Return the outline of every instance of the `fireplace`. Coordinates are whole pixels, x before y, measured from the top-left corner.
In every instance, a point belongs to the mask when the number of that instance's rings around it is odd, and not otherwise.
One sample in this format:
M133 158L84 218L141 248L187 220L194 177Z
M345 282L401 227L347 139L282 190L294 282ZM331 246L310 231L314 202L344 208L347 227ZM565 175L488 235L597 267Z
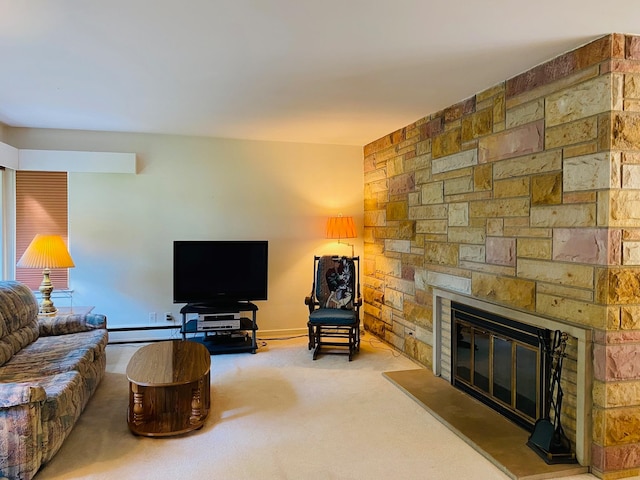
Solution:
M568 334L570 339L563 377L566 384L562 423L569 437L578 462L584 466L590 463L591 430L592 348L591 333L589 329L497 305L470 296L466 293L435 288L433 292L433 372L470 395L488 404L526 430L531 432L533 424L544 412L549 379L545 379L546 365L538 334L547 335L558 330ZM491 368L488 354L498 352L498 359Z
M544 410L545 395L548 390L548 379L545 373L541 339L549 337L549 330L542 329L463 304L452 301L451 308L452 334L452 381L453 385L478 399L529 431L533 429L536 420L540 417Z

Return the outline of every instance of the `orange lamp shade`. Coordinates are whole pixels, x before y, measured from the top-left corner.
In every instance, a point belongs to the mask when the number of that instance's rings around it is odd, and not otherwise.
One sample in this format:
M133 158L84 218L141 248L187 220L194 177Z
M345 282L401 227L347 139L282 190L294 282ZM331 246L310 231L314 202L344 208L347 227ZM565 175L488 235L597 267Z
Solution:
M27 248L17 264L18 267L29 268L50 268L70 268L75 266L73 261L61 236L57 235L47 235L37 234Z
M348 217L338 216L336 217L330 217L327 222L326 237L331 239L354 238L357 236L353 217Z

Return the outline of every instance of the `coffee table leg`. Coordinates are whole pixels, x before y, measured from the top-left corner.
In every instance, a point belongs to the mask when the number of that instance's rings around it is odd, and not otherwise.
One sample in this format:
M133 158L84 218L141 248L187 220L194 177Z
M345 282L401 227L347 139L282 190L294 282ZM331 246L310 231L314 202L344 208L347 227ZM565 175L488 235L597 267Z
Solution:
M198 382L197 387L193 389L192 399L191 404L191 409L190 424L194 425L200 422L202 418L202 395L203 379L201 378Z
M136 384L131 384L131 388L133 393L133 425L140 425L144 422L145 418L144 411L144 390L140 388L140 386Z

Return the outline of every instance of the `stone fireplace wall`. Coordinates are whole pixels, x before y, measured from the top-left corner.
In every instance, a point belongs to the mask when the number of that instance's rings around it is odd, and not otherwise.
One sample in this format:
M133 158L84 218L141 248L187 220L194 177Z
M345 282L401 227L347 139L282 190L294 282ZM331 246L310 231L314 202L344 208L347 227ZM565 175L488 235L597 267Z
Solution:
M580 47L407 126L365 146L365 250L363 266L364 326L426 366L433 367L433 289L454 291L490 303L593 331L592 393L591 468L601 478L617 478L640 474L640 37L613 33Z

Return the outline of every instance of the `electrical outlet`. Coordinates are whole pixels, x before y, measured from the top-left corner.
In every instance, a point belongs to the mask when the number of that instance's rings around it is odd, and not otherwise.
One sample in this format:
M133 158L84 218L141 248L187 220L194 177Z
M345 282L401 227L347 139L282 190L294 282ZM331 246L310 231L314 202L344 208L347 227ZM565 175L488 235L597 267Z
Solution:
M166 321L170 321L169 322L173 321L173 316L171 312L165 312L164 316Z
M154 323L157 322L157 313L155 312L149 312L149 321L150 323Z

